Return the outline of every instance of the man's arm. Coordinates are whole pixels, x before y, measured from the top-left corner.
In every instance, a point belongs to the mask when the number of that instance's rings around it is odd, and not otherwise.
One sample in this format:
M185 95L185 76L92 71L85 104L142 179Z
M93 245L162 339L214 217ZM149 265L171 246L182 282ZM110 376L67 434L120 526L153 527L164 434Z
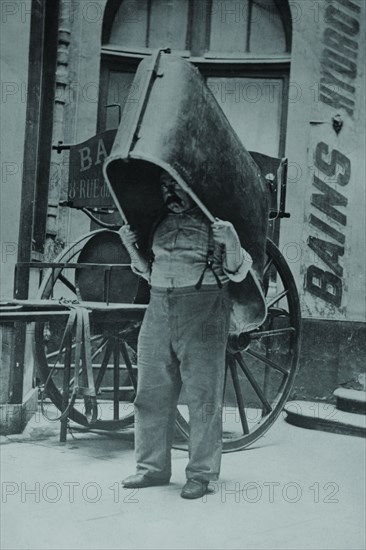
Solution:
M119 234L124 245L130 256L131 260L131 269L137 274L143 277L149 281L150 273L148 262L138 249L136 245L138 238L136 231L133 231L129 225L125 224L119 229Z
M252 259L249 253L242 248L236 231L234 227L229 221L217 220L212 224L213 237L214 241L222 246L224 255L223 266L223 270L232 281L237 282L243 281L252 265Z

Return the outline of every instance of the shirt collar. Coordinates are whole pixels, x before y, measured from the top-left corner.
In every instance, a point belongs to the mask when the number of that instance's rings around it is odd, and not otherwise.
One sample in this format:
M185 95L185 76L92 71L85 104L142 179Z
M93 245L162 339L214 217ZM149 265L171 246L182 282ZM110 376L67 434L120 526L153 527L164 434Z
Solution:
M201 212L199 206L195 205L191 207L191 208L179 213L174 213L167 209L167 214L170 216L195 216Z

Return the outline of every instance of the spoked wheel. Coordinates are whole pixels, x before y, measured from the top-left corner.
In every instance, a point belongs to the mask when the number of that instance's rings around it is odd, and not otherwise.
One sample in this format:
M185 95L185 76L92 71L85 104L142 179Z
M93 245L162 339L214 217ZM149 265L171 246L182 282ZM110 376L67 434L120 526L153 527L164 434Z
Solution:
M141 322L141 314L137 319L127 320L115 314L112 307L110 312L94 316L90 325L92 354L93 373L98 405L98 420L91 425L92 429L115 430L131 427L134 421L133 407L136 385L136 359L137 337ZM93 300L93 292L99 293L105 273L102 265L89 269L89 279L85 272L75 267L85 260L85 250L96 250L95 244L99 245L107 256L111 255L115 263L129 263L128 256L124 257L117 234L109 231L100 230L87 234L69 248L64 250L56 259L55 263L68 264L64 267L57 267L45 273L37 298L46 300L51 299L75 302L80 300L80 283L91 293L87 300ZM70 345L59 355L59 349L67 322L67 316L56 317L50 322L35 322L34 327L34 356L40 379L43 384L47 383L46 394L61 412L63 405L63 377L66 354L68 354L71 365L70 394L73 386L75 347L75 335ZM76 401L75 406L69 410L69 418L83 426L89 426L82 399ZM126 301L131 292L131 288L123 290L122 300ZM117 281L120 286L120 280L125 281L125 274ZM131 282L127 274L127 285ZM52 377L48 378L52 368Z
M261 327L245 335L244 351L234 351L228 346L226 358L226 380L223 413L223 451L228 452L244 449L263 435L276 420L290 394L297 371L300 343L300 330L301 324L300 307L297 290L292 274L284 258L274 243L267 239L265 270L263 279L268 311L266 320ZM182 435L187 438L189 434L189 425L186 405L180 405L177 417L177 425Z
M226 381L223 412L223 451L228 452L244 449L262 436L276 420L290 394L297 371L300 342L300 306L295 282L286 261L272 241L268 240L266 260L263 279L268 311L267 318L261 327L245 335L246 345L242 351L233 350L228 344L226 363ZM91 323L91 334L94 377L99 407L98 421L91 426L95 429L118 430L134 426L133 404L136 386L136 360L137 338L141 320L120 320L108 323ZM56 359L67 320L56 319L48 323L37 322L34 326L34 354L41 382L46 383ZM80 298L75 270L59 267L45 275L38 294L39 299L62 298L72 300ZM55 259L57 263L76 264L83 258L83 251L93 236L104 232L98 231L85 236ZM58 359L58 374L48 381L47 394L58 409L62 411L63 362L66 351ZM186 405L178 406L177 421L177 448L183 448L189 435L189 421ZM69 417L82 426L89 426L80 400L70 411ZM75 348L73 343L69 350L72 365ZM105 231L107 241L111 234Z

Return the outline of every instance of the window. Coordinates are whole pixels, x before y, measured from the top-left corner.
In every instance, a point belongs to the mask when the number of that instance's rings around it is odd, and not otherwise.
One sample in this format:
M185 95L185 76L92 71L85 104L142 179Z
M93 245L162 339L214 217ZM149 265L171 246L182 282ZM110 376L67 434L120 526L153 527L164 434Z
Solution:
M121 2L112 25L109 39L109 43L118 46L122 46L131 50L144 52L148 49L154 49L162 47L170 47L176 50L186 50L189 40L189 10L190 4L189 0L139 0L134 2L126 1Z
M291 21L289 9L286 0L109 0L106 6L102 40L101 86L98 125L99 131L117 127L119 120L118 104L122 109L126 101L133 100L133 76L140 60L157 48L171 47L173 53L187 58L199 68L220 105L247 149L273 156L280 156L284 154L288 83L291 43Z
M210 58L215 52L219 55L234 54L241 56L252 53L259 54L278 54L287 52L286 35L284 31L281 15L275 3L267 0L246 0L241 2L236 0L227 1L213 0L211 5L209 50Z

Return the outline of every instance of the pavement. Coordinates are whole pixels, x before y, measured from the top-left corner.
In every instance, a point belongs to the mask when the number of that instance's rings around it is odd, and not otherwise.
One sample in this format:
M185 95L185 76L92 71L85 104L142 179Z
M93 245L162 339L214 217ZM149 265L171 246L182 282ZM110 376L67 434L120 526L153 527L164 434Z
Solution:
M246 450L223 455L220 481L211 485L212 493L194 501L183 500L179 495L185 480L184 469L188 459L185 451L173 450L173 474L170 486L133 490L122 489L120 480L135 472L132 434L108 434L74 431L65 444L59 444L59 426L44 419L40 413L36 413L22 434L2 437L0 449L2 501L1 528L1 550L66 549L242 549L341 550L366 549L365 492L366 451L364 438L305 429L288 424L282 415L263 437Z

